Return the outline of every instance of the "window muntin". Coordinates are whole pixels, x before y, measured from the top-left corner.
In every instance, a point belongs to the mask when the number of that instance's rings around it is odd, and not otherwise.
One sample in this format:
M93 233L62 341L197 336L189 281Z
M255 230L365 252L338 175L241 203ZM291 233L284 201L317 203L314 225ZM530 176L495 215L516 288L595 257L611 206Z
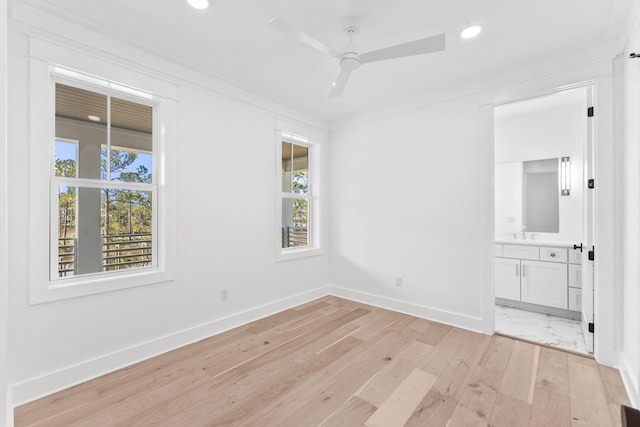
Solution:
M77 276L152 267L156 265L154 230L157 219L154 214L157 188L153 173L154 157L153 106L123 99L108 93L98 93L82 88L55 82L55 118L54 165L51 182L52 193L51 248L50 252L51 266L50 281L61 280ZM74 151L70 144L76 145Z

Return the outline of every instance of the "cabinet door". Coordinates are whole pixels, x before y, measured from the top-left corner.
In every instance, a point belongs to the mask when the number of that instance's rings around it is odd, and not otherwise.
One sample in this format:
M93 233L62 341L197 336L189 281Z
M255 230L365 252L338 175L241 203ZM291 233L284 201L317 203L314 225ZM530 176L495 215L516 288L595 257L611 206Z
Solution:
M520 295L521 297L520 282L520 272L521 268L519 260L503 258L495 258L495 297L520 301Z
M573 288L569 288L569 296L568 309L570 310L577 311L581 311L581 299L582 293L581 289Z
M568 272L566 264L536 261L523 261L521 270L522 280L521 293L522 301L542 305L566 309L568 308L568 287L567 278Z
M568 286L571 288L581 288L581 265L570 264L568 267L569 271L569 276L568 274L569 279Z

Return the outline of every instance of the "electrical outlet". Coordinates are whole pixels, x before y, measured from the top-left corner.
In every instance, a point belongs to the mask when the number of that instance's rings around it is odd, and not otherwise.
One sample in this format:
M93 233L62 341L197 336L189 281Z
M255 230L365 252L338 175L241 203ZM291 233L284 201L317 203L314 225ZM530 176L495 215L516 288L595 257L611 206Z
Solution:
M229 293L228 289L224 289L220 290L220 301L223 302L227 301L229 297Z
M400 287L404 286L403 285L403 277L401 276L396 276L396 279L395 286Z

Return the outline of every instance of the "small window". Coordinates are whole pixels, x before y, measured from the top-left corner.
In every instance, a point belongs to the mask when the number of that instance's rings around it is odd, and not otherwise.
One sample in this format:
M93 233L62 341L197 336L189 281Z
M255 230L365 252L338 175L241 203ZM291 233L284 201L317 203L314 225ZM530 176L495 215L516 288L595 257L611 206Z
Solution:
M311 199L309 189L309 147L283 141L282 146L282 248L299 247L306 247L310 245L309 232L309 218Z
M279 198L277 202L278 234L278 260L318 254L320 247L320 196L319 165L320 149L319 145L305 137L299 136L289 132L280 131L278 141L278 188Z
M154 205L157 189L153 173L154 159L153 106L105 93L99 93L83 88L55 82L55 120L54 155L51 182L52 205L51 232L51 281L62 281L79 276L148 268L156 264L154 231L156 222Z

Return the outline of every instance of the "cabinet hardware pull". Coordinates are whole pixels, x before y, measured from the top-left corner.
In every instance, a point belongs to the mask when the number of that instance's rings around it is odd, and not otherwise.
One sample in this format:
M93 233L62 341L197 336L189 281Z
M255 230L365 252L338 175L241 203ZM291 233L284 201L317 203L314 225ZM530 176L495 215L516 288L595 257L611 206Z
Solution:
M552 253L554 252L550 253L551 258L552 257L555 257L556 255L556 253Z

